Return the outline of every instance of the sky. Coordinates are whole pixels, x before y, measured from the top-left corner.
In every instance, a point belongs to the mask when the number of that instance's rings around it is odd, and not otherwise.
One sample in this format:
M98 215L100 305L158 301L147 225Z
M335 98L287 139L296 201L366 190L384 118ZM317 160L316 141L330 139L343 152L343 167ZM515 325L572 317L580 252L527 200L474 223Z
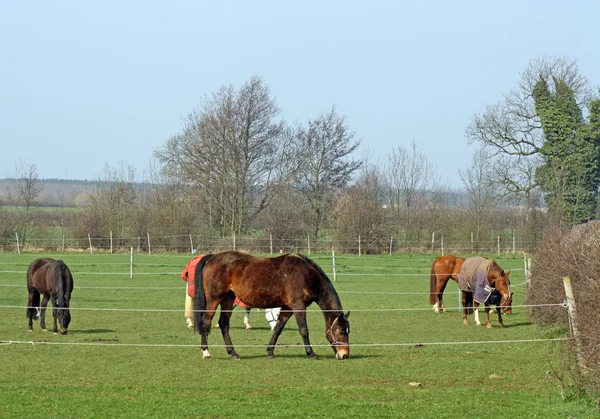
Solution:
M124 163L135 170L138 180L146 180L154 151L164 146L169 137L181 131L184 118L199 105L203 97L228 84L239 88L255 74L262 77L281 109L281 117L290 123L309 121L334 106L361 142L356 158L370 157L370 162L383 168L391 152L399 146L410 147L413 141L435 167L443 184L454 188L462 185L457 168L470 160L476 146L468 144L464 131L472 118L514 88L531 60L541 56L562 56L577 60L581 72L595 85L600 84L600 2L595 1L394 1L108 1L0 2L0 177L13 177L18 167L35 165L39 178L99 180L107 167L115 168Z

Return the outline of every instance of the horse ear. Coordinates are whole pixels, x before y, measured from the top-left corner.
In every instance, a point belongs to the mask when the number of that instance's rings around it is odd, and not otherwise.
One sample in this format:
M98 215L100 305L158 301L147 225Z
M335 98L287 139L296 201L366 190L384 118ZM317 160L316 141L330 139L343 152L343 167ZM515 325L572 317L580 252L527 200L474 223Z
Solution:
M504 275L508 276L510 274L511 270L510 269L504 273L506 274Z
M347 319L349 317L350 313L350 311L348 311L345 316Z

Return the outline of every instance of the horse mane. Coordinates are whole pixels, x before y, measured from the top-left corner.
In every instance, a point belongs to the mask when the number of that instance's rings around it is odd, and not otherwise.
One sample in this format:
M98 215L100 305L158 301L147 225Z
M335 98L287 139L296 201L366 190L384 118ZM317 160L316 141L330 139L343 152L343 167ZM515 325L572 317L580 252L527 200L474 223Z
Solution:
M61 260L57 260L53 267L53 274L57 275L57 296L58 306L62 308L66 306L65 302L66 300L65 296L68 288L67 279L67 268L65 263Z
M316 264L313 260L302 254L298 253L295 253L290 255L299 257L314 267L324 280L325 284L327 288L327 295L335 301L330 301L330 303L333 303L334 309L342 311L341 301L331 281L327 275L318 264Z

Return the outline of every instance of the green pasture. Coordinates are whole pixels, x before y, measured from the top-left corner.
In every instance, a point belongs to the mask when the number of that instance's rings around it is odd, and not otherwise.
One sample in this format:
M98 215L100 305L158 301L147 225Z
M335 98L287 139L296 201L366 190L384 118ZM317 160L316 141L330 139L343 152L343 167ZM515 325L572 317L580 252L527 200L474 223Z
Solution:
M551 372L559 363L560 338L568 337L566 329L540 328L530 323L523 307L525 288L522 257L496 258L504 269L513 269L514 315L504 317L506 328L499 329L494 314L492 329L463 324L457 309L457 284L449 283L445 296L448 313L434 314L428 302L430 266L434 256L336 256L336 287L345 310L351 312L351 358L338 362L326 342L323 317L317 306L311 306L308 318L311 342L320 359L312 362L306 356L293 318L281 335L274 360L267 360L265 348L271 333L262 311L251 312L252 330L244 330L240 308L233 313L231 334L241 361L228 359L218 328L208 338L213 360L202 360L198 336L186 328L183 314L185 282L179 277L190 255L134 255L134 279L130 279L129 254L77 254L48 255L65 260L74 274L75 288L72 298L72 322L67 337L40 331L39 322L34 322L34 333L27 332L25 272L29 263L42 254L0 254L0 418L21 417L137 417L218 418L259 417L263 418L488 417L516 418L597 417L598 412L590 401L575 398L567 383L558 381ZM313 258L333 280L332 259L322 254ZM51 310L47 311L47 323L51 324Z

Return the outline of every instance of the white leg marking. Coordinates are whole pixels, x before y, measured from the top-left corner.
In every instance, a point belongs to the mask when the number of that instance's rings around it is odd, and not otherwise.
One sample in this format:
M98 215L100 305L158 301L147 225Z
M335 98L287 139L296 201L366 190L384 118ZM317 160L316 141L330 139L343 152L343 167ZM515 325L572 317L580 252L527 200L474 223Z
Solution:
M202 358L204 359L207 358L211 358L211 356L208 350L206 349L207 350L202 350L203 354Z
M476 325L481 325L479 317L479 308L475 308L474 310L474 314Z
M439 302L440 301L436 302L433 306L434 311L435 313L439 313Z

